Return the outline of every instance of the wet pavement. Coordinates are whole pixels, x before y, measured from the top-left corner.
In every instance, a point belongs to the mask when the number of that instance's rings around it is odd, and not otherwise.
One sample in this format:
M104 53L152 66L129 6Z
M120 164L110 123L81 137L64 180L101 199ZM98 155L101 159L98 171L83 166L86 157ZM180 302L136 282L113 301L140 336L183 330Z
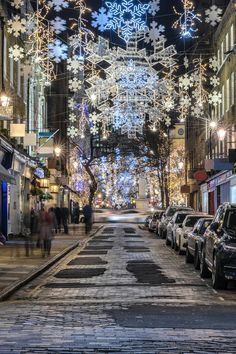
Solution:
M115 226L106 226L87 242L83 249L75 249L61 261L45 273L20 290L8 301L0 304L0 353L141 353L236 353L236 291L232 289L227 291L216 291L212 289L210 280L202 280L191 265L186 265L184 258L176 255L174 251L166 247L165 242L151 234L134 226L116 224Z

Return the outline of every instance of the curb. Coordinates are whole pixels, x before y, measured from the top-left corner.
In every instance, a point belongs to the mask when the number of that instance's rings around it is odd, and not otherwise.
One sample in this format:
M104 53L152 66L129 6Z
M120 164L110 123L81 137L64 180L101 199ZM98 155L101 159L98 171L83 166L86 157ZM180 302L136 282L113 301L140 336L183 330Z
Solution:
M79 246L80 242L78 240L77 242L67 248L60 253L55 256L36 270L35 270L30 273L24 278L12 284L7 287L1 292L0 293L0 302L6 301L10 296L11 296L18 290L39 276L46 271L60 260L63 258L72 251ZM100 225L90 236L89 234L89 238L93 237L104 225Z

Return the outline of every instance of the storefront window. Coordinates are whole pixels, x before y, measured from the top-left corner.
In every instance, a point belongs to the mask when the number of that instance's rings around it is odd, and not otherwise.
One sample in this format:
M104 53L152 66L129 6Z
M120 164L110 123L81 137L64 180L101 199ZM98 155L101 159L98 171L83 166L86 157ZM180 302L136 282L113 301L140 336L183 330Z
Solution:
M236 185L232 186L231 187L231 203L236 203Z

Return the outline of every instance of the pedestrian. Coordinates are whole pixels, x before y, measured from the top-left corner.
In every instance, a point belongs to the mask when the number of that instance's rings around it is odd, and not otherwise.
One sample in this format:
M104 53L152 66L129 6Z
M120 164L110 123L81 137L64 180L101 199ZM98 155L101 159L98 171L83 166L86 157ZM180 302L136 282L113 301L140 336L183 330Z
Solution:
M60 234L61 230L61 223L62 219L61 214L61 208L57 206L54 210L56 218L56 227L55 231L56 233L59 232Z
M80 204L76 203L73 210L73 221L75 224L79 224L80 220L80 210L79 205Z
M33 241L32 237L33 219L33 215L32 217L33 211L31 210L30 212L26 211L24 212L23 219L23 235L25 242L25 253L26 257L29 257L30 253L33 254Z
M90 205L86 204L83 209L84 218L85 226L85 233L87 234L91 231L92 227L92 223L93 213L92 209Z
M43 207L42 209L39 216L40 232L40 239L41 243L42 255L43 257L48 256L50 255L51 249L51 242L53 235L53 230L55 219L55 215L51 207L47 212Z
M62 207L61 210L61 218L64 230L64 233L67 234L68 234L68 225L69 213L69 209L66 207Z

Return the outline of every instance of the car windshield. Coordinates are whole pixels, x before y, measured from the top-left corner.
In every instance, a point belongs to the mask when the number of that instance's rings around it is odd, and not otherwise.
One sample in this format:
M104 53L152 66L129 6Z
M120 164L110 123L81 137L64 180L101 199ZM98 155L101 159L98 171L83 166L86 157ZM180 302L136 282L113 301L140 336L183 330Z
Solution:
M231 232L230 235L236 237L236 209L232 210L228 210L226 213L225 217L224 224L223 226Z
M196 223L201 217L202 216L193 216L189 217L185 224L186 227L193 227Z
M186 218L186 214L178 214L176 218L176 219L175 223L179 224L183 223L184 219Z

